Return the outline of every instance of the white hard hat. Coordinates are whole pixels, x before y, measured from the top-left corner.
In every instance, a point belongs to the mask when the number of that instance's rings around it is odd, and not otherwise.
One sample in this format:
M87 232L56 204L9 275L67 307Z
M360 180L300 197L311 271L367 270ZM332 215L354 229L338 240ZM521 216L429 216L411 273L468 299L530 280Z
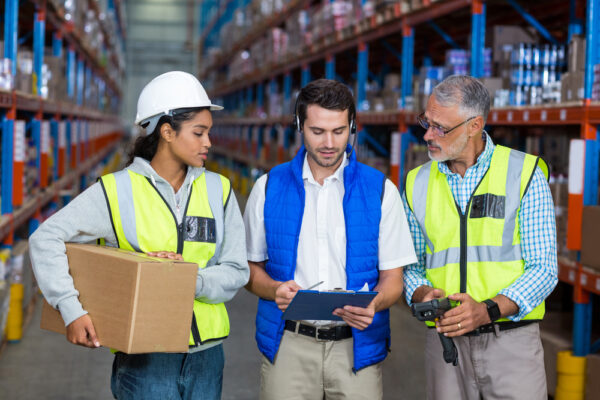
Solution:
M171 116L174 110L205 107L209 107L212 111L222 110L223 107L212 104L206 92L196 77L191 74L180 71L171 71L158 76L148 83L142 90L138 99L135 123L142 126L144 125L148 134L153 132L161 116L166 115Z

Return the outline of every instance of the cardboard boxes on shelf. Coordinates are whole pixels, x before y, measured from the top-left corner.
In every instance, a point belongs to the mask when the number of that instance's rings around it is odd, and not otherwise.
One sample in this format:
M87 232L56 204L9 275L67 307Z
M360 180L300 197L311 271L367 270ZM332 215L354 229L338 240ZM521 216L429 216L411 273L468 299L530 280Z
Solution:
M198 264L149 257L143 254L114 248L81 244L67 244L67 254L70 272L84 309L88 311L101 344L126 353L167 352L186 352L188 347ZM60 313L46 303L43 309L41 324L42 328L64 334L66 330Z
M583 265L594 269L600 272L600 246L598 246L598 239L600 232L600 206L583 206L582 229L581 256L581 262Z
M586 358L586 372L585 395L585 400L600 400L600 380L597 378L600 377L600 355L596 354L589 354Z
M563 74L561 78L561 102L569 102L582 100L584 96L584 71L571 71Z
M576 71L585 72L585 54L586 40L581 36L577 35L573 35L569 43L568 50L568 71L571 72L578 72Z
M511 46L517 43L536 43L538 39L534 27L524 28L520 26L505 25L507 26L497 25L492 28L492 43L493 61L497 62L501 61L502 53L504 46Z

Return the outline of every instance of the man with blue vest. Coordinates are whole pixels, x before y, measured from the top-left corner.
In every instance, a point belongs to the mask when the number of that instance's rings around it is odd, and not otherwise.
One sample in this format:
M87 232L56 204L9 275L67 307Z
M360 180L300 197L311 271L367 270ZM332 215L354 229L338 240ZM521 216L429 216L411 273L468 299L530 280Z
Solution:
M299 92L295 112L295 126L302 134L304 144L293 160L276 167L257 181L249 198L244 214L251 276L246 288L260 297L256 322L256 338L262 358L260 399L382 399L381 361L386 357L390 344L389 307L400 298L402 291L402 266L417 262L400 195L396 187L380 172L358 162L349 138L356 130L354 98L346 86L336 81L321 79L310 83ZM283 321L282 314L297 292L320 282L319 290L373 290L379 292L370 305L364 308L346 306L333 312L344 321Z
M461 304L446 312L427 334L425 356L428 399L547 399L546 377L538 322L544 317L544 300L551 293L557 282L556 240L554 206L547 181L548 169L544 161L537 157L495 144L484 129L490 106L489 93L479 80L467 76L450 76L436 86L427 103L426 111L417 118L426 132L425 136L431 161L409 172L406 183L405 206L419 262L404 269L405 297L410 304L448 296ZM438 332L453 338L458 351L458 367L444 361Z

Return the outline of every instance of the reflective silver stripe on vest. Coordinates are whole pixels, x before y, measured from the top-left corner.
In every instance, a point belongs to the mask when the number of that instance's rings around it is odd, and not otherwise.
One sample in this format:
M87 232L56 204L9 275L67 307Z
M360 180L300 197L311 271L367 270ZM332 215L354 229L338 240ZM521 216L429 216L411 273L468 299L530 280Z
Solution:
M506 193L504 227L502 235L502 246L473 246L467 247L467 262L505 262L522 260L521 244L512 245L516 220L521 199L520 197L521 175L526 154L511 149L509 156L506 184ZM425 215L429 177L431 163L427 163L418 172L413 191L413 206L415 215L421 226L425 228ZM443 267L448 264L460 264L460 248L455 248L434 252L427 234L423 232L426 240L433 254L426 254L426 268L431 269ZM428 166L428 172L421 175L421 171Z
M509 249L512 245L516 221L518 211L520 207L520 195L521 177L523 166L525 159L525 154L511 149L509 156L507 179L505 193L506 191L504 229L502 239L502 247L505 249Z
M133 200L133 196L131 178L127 170L123 170L113 174L115 178L121 224L127 241L136 252L141 252L138 241L136 228L135 209Z
M522 259L521 252L521 245L507 246L475 246L467 247L467 258L468 262L504 262L517 261ZM433 254L426 254L426 265L427 269L441 268L449 264L460 264L460 248L455 247L440 251Z
M427 198L427 194L429 183L429 179L433 162L430 161L422 166L417 172L413 186L412 205L414 214L420 226L426 242L431 251L434 252L434 247L425 229L425 221Z
M223 240L224 224L223 188L221 179L218 174L206 170L204 171L207 189L209 205L215 221L216 229L216 243L215 252L212 258L207 262L207 266L216 264L220 255L221 245Z

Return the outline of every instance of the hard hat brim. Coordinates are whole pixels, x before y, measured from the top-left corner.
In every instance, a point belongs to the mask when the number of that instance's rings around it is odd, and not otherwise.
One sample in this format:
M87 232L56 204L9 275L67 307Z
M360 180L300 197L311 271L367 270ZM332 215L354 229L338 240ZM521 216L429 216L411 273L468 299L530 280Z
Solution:
M148 120L154 117L162 115L166 115L163 111L163 113L159 113L155 115L147 117L135 119L134 124L139 125L143 122ZM196 108L209 108L210 111L220 111L224 109L224 107L222 106L217 105L213 104L211 104L207 106L200 106Z

